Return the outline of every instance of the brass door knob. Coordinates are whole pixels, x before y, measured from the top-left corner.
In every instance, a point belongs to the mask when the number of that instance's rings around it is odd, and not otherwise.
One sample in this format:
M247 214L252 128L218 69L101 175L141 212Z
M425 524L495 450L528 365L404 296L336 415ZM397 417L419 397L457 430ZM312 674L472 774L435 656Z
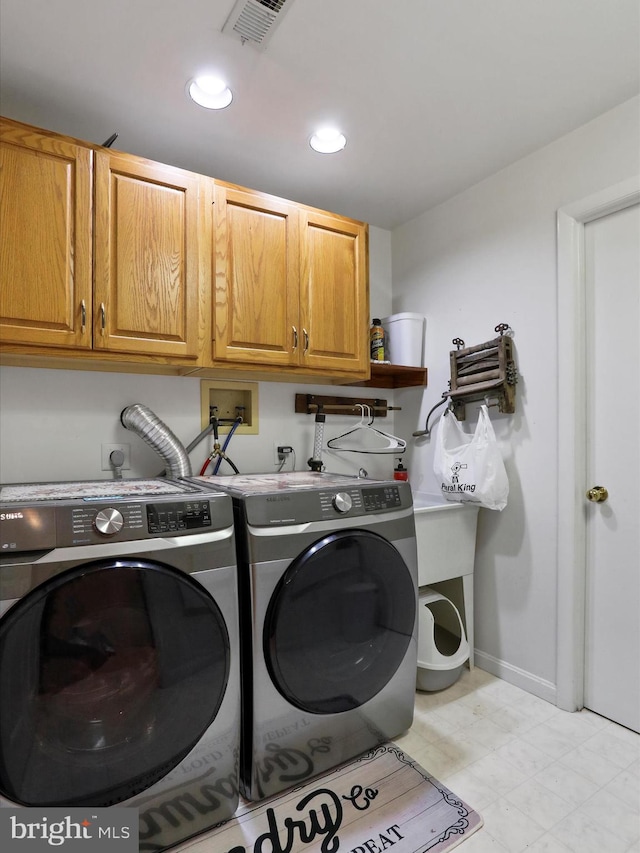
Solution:
M609 495L608 491L605 487L601 486L594 486L587 491L586 495L589 501L594 502L603 502L607 500Z

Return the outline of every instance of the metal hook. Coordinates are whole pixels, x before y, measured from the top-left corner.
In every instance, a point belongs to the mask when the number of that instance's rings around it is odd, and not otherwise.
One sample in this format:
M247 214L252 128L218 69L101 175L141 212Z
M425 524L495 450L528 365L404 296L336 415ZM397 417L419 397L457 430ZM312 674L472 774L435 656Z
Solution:
M425 436L430 438L431 434L431 430L429 427L429 422L430 418L434 411L445 403L449 401L449 396L443 393L443 399L433 406L429 412L426 419L425 429L423 430L416 431L412 433L413 437L418 437Z

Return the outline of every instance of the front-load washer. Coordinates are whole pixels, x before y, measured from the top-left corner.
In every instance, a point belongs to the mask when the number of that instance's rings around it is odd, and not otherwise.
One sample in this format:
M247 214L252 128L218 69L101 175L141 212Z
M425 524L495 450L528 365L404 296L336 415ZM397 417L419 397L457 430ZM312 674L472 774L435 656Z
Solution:
M232 817L238 802L240 701L237 574L232 502L229 496L183 482L161 479L10 485L0 489L0 796L3 807L133 806L139 809L140 850L160 851Z
M410 728L413 717L417 661L417 558L412 499L409 483L369 480L310 472L203 478L211 487L227 489L234 499L240 584L243 711L241 758L241 791L247 799L260 800L338 765Z

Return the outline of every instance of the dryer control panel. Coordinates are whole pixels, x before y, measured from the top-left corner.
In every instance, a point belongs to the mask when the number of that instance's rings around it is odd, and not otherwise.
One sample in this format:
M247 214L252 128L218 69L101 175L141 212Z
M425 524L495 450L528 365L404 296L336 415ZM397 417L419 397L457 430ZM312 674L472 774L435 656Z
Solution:
M248 524L255 526L273 526L335 520L339 518L354 518L412 508L413 504L409 484L397 482L366 486L344 486L337 488L302 491L283 491L272 494L249 495L244 497L244 502Z
M346 514L353 511L354 514L377 512L400 508L402 504L399 486L383 486L382 487L360 488L341 491L319 492L320 503L324 517L331 517L336 514Z
M379 488L373 488L364 490L363 495L364 507L367 512L373 512L383 510L399 508L402 504L399 487L397 486L386 486Z

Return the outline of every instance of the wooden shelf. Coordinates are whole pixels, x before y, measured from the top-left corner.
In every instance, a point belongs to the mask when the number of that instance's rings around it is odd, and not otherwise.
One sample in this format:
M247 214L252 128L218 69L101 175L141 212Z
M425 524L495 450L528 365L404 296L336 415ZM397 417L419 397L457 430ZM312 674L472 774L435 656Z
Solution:
M396 388L420 386L427 387L427 368L412 367L392 364L379 364L371 363L371 379L348 383L352 386L390 388Z

